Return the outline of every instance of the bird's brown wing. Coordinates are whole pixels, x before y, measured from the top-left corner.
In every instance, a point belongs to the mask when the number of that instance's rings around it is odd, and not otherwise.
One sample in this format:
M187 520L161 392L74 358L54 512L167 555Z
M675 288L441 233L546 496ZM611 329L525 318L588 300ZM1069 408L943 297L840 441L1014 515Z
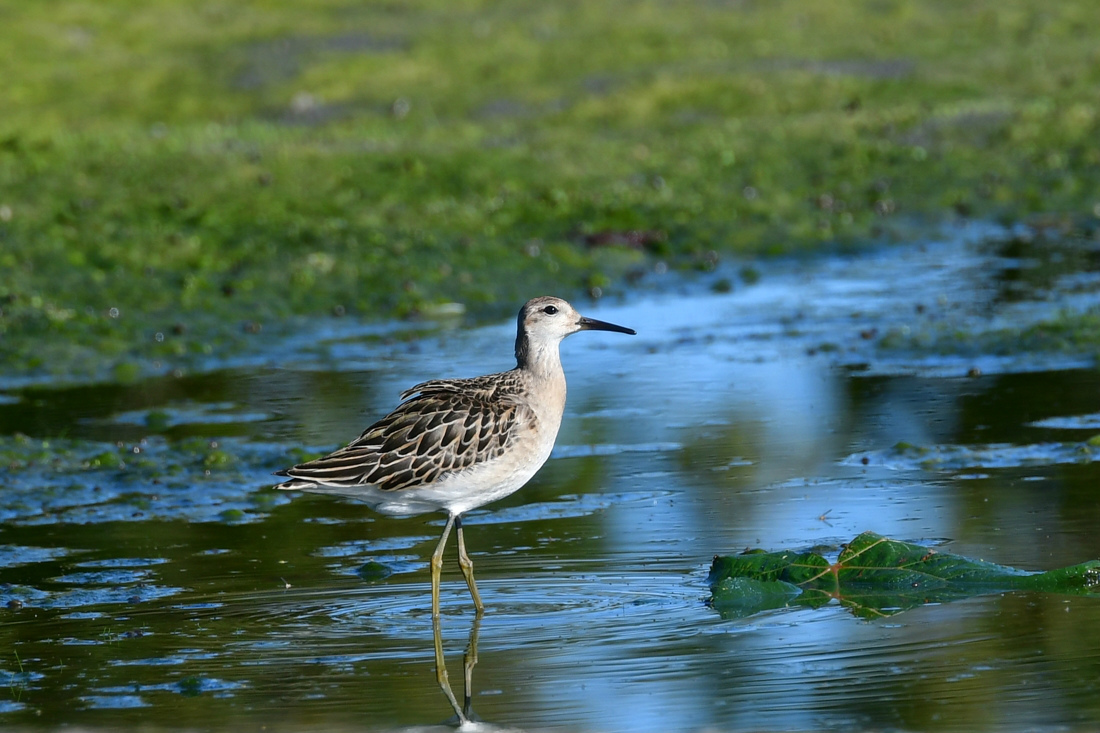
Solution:
M418 385L402 394L404 402L391 413L369 427L352 443L328 455L277 473L292 478L335 487L371 485L387 492L433 483L446 473L456 472L502 455L513 442L534 429L537 418L529 406L496 389L478 389L480 380L436 380Z

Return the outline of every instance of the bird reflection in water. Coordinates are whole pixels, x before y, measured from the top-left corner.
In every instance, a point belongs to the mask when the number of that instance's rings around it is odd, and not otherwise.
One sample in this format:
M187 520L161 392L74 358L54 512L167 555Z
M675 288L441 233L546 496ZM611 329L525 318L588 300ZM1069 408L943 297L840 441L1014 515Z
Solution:
M463 656L464 689L462 706L460 706L450 684L443 651L440 616L433 616L433 626L436 672L437 683L456 715L447 723L463 725L477 720L472 711L472 674L478 660L477 649L482 613L476 613L472 623L467 646Z

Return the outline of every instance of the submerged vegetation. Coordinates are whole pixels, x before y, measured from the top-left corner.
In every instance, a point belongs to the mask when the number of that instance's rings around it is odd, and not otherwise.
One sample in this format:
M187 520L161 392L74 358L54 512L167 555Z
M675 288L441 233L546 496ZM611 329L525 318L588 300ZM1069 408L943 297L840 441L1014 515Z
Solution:
M2 11L0 116L0 361L7 370L69 373L116 367L123 378L144 364L174 364L270 336L291 315L383 317L419 314L453 301L472 316L499 315L535 291L610 293L657 267L712 268L723 256L796 252L889 239L957 215L1036 223L1073 236L1093 237L1100 208L1099 58L1092 0L980 2L715 3L631 1L513 5L466 2L356 3L348 1L183 4L156 0L143 3L20 3Z

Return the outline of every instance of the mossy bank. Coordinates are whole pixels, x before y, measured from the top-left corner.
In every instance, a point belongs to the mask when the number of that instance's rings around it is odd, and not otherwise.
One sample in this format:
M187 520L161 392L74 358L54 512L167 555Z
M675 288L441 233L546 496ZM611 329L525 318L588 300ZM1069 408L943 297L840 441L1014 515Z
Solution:
M1092 238L1100 212L1100 55L1092 0L949 3L908 0L839 3L583 2L513 4L469 2L354 3L347 0L186 4L153 2L15 4L0 12L0 73L0 346L0 361L7 373L96 373L113 366L184 363L192 356L243 348L294 316L394 317L426 312L443 303L460 302L471 317L499 316L533 293L613 293L656 266L709 268L723 256L809 251L898 238L958 215L1046 225Z

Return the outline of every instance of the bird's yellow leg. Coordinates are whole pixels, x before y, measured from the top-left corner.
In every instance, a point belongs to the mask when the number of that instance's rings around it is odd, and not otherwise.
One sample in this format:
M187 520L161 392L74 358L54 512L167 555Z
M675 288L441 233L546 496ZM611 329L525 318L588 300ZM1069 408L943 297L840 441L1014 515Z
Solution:
M460 516L455 516L455 522L458 544L458 560L460 568L465 578L477 612L479 614L483 612L484 607L474 579L473 568L473 564L466 551L461 520Z
M432 616L437 619L440 614L440 580L444 549L452 527L455 523L457 518L449 515L439 542L436 549L432 555L430 563L431 569Z

